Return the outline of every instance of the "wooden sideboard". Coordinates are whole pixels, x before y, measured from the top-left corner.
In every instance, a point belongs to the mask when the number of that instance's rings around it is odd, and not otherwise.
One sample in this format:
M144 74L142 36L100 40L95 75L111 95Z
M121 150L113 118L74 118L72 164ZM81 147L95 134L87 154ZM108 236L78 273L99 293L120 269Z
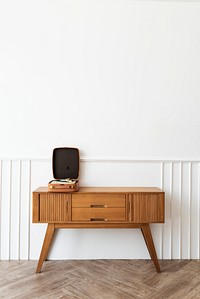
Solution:
M33 192L32 219L33 223L48 223L46 232L36 271L36 273L41 272L43 263L47 258L50 246L56 229L63 228L140 228L142 232L145 242L151 258L155 265L157 272L161 272L155 249L149 224L152 223L164 223L164 199L165 195L163 191L158 188L150 187L81 187L78 192L70 193L59 192L54 193L48 191L47 187L41 187Z

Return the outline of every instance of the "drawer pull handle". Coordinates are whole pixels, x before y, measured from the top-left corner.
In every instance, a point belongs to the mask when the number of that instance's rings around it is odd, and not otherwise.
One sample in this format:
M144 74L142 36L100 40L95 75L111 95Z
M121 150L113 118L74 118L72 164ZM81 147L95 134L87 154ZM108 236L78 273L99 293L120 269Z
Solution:
M107 208L107 205L101 205L95 204L91 204L90 207L93 208Z
M107 219L103 218L90 218L90 221L107 221Z

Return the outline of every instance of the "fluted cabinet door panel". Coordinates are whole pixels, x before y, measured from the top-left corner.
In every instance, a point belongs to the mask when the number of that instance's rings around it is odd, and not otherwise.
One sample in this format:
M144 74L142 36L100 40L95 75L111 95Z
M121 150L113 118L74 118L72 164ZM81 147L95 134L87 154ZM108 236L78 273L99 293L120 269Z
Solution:
M65 222L70 220L70 209L71 211L70 204L70 200L71 196L70 195L62 194L43 194L45 195L40 195L39 200L39 221L42 222Z
M156 223L158 222L163 223L164 221L164 194L147 194L149 195L141 194L133 194L129 196L131 197L130 201L130 220L136 223Z

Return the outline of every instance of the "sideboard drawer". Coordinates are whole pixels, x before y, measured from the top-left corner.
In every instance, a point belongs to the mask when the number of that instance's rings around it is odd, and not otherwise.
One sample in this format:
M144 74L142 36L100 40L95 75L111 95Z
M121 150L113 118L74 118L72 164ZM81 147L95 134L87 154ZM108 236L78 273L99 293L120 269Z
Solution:
M72 221L118 221L125 221L125 208L72 208Z
M121 207L125 208L125 194L113 193L108 194L104 193L89 193L87 194L76 193L72 194L72 208L87 208L104 207L108 208L113 207L111 208Z
M125 221L126 214L125 209L125 194L115 193L83 193L85 194L79 193L73 193L72 196L72 221L87 221L91 222L100 221Z

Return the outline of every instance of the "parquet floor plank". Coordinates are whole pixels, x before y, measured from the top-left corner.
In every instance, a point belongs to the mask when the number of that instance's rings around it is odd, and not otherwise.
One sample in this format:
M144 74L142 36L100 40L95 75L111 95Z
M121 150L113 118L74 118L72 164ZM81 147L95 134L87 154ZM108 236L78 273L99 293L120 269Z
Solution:
M190 260L166 260L160 261L161 273L156 272L151 260L67 260L63 261L49 261L45 262L41 273L37 274L35 272L38 261L0 261L0 299L96 299L192 299L196 299L200 298L200 261Z

